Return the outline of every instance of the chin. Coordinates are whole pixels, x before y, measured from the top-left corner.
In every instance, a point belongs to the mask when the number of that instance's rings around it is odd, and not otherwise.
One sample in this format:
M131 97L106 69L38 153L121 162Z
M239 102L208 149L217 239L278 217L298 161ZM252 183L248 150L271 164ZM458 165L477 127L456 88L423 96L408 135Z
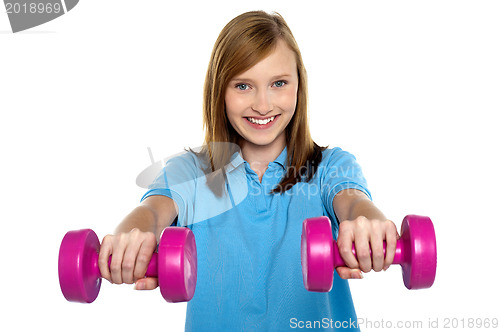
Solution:
M244 137L243 139L249 143L258 146L262 146L262 147L271 145L271 144L275 142L277 138L276 136L272 136L272 137L266 135L266 137Z

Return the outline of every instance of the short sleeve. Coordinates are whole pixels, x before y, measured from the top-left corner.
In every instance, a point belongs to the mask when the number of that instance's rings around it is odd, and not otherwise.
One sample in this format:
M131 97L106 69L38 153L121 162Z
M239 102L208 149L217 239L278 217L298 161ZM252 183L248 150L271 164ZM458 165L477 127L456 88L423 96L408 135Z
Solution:
M142 198L141 201L150 196L157 195L161 195L169 197L177 204L178 210L178 224L184 226L191 223L194 216L193 210L196 187L196 180L203 175L192 153L187 152L166 161L164 166L154 180Z
M241 170L245 167L225 167L225 171L220 170L213 172L207 171L207 163L202 154L187 151L168 159L148 189L141 201L152 195L162 195L173 199L178 208L177 225L182 226L189 226L209 219L224 213L243 201L248 192L246 181L246 174Z
M357 162L355 157L351 154L338 148L328 149L323 152L323 158L318 171L320 176L321 192L323 203L330 216L335 217L335 214L333 208L333 198L341 191L347 189L356 189L364 192L371 200L371 195L367 188L367 183L360 166Z

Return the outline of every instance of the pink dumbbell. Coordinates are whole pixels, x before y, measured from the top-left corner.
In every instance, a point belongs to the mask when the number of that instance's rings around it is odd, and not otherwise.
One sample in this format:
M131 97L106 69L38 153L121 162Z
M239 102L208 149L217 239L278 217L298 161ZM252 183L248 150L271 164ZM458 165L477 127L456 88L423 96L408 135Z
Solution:
M437 261L436 240L434 228L432 222L428 217L413 215L409 215L404 218L401 229L401 236L397 243L393 264L401 264L404 283L408 289L419 289L431 287L435 278ZM301 259L304 285L308 291L327 292L331 290L333 283L334 268L341 266L346 266L340 255L337 244L333 239L331 224L327 216L304 219L301 240ZM353 254L356 255L353 243ZM384 256L386 246L384 241Z
M153 253L145 277L158 277L161 294L167 302L181 302L191 300L195 291L197 275L197 253L194 235L190 229L183 227L168 227L163 232L158 247L157 253ZM63 238L60 249L58 266L60 286L63 294L68 301L90 303L95 300L99 292L102 280L98 264L98 255L100 244L97 235L89 229L68 232Z

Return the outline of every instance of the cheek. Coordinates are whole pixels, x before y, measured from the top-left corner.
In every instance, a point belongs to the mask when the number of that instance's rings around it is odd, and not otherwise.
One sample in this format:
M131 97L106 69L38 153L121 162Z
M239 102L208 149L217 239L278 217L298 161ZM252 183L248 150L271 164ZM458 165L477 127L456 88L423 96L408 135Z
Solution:
M281 109L285 111L293 113L295 110L297 102L297 91L292 89L288 90L290 91L287 91L280 96L280 101Z
M231 93L226 93L225 96L225 102L224 100L225 106L225 111L228 119L232 124L232 119L235 112L234 110L235 108L234 104L234 100L230 94Z
M242 100L241 96L236 95L229 92L225 94L225 101L226 111L228 115L228 117L234 115L236 115L242 112L244 104L244 100Z
M227 118L231 126L236 130L237 126L237 120L241 117L242 111L240 98L229 92L226 92L225 97L225 110Z

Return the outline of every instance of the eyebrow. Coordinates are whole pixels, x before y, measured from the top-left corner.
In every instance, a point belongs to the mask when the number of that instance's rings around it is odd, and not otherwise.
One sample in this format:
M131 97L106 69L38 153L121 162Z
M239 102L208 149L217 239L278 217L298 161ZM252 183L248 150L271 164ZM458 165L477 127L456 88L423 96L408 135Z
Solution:
M271 81L281 78L285 78L293 76L290 74L282 74L280 75L276 75L270 78ZM252 81L251 79L243 77L236 77L232 79L231 78L231 82L236 81Z

